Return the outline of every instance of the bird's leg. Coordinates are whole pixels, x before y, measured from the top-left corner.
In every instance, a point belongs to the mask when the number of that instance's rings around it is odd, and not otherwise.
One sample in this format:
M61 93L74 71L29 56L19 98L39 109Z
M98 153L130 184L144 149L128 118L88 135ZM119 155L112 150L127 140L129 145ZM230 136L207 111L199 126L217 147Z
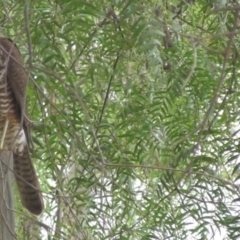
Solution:
M9 121L7 117L5 122L3 131L0 145L0 150L2 150L4 145L4 141L6 136L7 130L9 123Z

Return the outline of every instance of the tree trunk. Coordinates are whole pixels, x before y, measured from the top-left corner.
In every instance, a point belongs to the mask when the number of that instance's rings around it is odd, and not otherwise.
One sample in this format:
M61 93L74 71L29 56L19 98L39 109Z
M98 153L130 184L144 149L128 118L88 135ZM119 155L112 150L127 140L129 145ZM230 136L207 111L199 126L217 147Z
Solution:
M12 174L13 164L12 153L3 151L0 151L0 240L9 240L16 239L15 230L15 225L13 207L13 172Z

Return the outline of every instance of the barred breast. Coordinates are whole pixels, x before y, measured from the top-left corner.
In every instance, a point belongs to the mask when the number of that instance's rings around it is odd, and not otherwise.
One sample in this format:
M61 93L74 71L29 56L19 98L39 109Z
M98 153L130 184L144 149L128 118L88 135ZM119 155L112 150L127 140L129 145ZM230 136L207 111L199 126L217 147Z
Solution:
M2 74L2 78L0 80L0 136L2 136L4 127L7 119L9 123L4 141L4 146L2 147L6 150L13 151L14 153L22 155L24 148L27 143L25 134L23 130L22 128L21 130L21 125L19 120L20 118L19 114L17 112L16 105L14 101L14 96L11 90L10 84L8 84L5 80L5 74Z

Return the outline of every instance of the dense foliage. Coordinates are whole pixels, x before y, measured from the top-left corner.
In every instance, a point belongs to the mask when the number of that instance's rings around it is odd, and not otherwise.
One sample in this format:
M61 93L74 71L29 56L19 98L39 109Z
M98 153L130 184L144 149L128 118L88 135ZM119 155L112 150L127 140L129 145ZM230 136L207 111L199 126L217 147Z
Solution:
M25 239L27 235L41 239L119 239L123 240L172 239L240 239L239 195L237 182L239 174L239 131L240 93L238 93L240 68L239 49L240 5L234 0L225 1L133 0L92 1L84 0L27 1L1 0L1 31L17 43L25 59L26 67L30 74L28 92L28 113L33 122L32 137L34 149L33 155L46 205L44 214L35 223L18 202L16 206L17 230L19 239ZM33 231L38 226L40 231Z

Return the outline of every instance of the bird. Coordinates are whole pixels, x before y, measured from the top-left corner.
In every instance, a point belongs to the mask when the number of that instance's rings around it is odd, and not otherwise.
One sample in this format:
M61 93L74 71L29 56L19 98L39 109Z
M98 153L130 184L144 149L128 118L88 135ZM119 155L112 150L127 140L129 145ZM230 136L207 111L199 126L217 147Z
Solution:
M40 215L44 208L42 193L40 190L38 178L33 164L31 158L29 148L30 136L29 121L26 115L26 89L28 81L28 76L24 66L23 59L19 49L15 43L9 38L0 35L0 151L10 151L13 155L13 172L16 180L17 186L22 204L29 212L35 215Z

